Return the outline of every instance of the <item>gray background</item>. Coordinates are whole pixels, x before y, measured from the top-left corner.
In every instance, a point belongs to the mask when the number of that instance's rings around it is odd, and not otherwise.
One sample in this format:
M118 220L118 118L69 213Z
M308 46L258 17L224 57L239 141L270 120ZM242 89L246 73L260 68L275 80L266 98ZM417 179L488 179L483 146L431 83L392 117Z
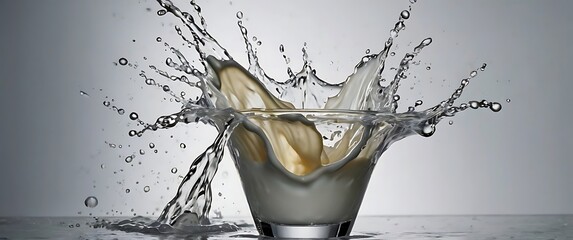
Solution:
M166 69L163 60L171 55L155 38L160 36L172 45L183 48L172 27L178 23L172 16L159 17L154 13L160 8L155 1L21 1L2 1L0 12L0 103L3 107L0 122L0 215L56 216L85 214L104 215L155 215L172 194L191 160L213 140L215 131L207 127L191 125L148 134L139 139L128 138L127 132L135 127L126 114L121 116L105 108L101 103L107 98L128 112L137 111L143 120L151 123L158 115L176 112L180 106L159 90L147 87L137 75L141 69L151 73L147 65L154 64ZM403 108L421 97L428 107L448 97L461 79L485 61L489 67L471 83L462 100L495 100L505 103L502 112L468 111L455 117L453 126L443 122L434 136L428 139L414 136L394 144L383 156L374 173L360 215L399 214L573 214L573 162L567 154L571 148L571 108L573 83L570 78L573 35L572 1L472 1L443 0L439 1L422 1L415 5L406 29L395 42L397 55L388 65L395 66L399 58L425 37L432 36L435 42L420 55L420 65L410 70L417 79L405 81L401 90ZM249 33L264 41L259 48L261 63L269 74L279 79L286 78L285 65L278 51L278 44L284 44L293 68L298 69L301 63L300 50L305 40L308 44L310 57L320 76L331 82L341 82L368 48L379 51L400 11L408 7L408 1L322 1L199 1L212 34L242 63L246 63L243 44L236 23L235 12L242 9ZM214 209L221 210L224 216L249 214L238 177L229 158L226 158L214 184L215 200ZM83 200L90 195L98 197L100 204L91 210L83 206ZM137 69L113 65L121 56L138 65ZM124 157L133 153L137 155L133 166L124 162ZM186 90L185 86L159 79L178 91ZM147 145L154 142L160 152L154 155ZM110 148L107 143L121 144L122 148ZM169 172L172 166L180 169L176 175ZM188 144L186 149L179 148L180 141ZM147 185L152 189L147 194L142 189ZM88 92L89 97L81 96L80 91ZM145 149L146 155L140 155L138 149ZM189 9L186 1L179 4Z

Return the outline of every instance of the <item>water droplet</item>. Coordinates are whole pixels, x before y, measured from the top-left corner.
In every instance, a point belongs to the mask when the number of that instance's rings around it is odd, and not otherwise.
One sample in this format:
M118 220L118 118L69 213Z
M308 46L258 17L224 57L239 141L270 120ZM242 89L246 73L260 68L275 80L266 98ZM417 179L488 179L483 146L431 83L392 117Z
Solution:
M221 197L222 195L221 191L220 193L219 191L218 196Z
M155 146L155 144L153 143L149 143L149 146L152 150Z
M417 0L410 0L410 3L413 4L417 2Z
M104 106L109 107L110 106L110 102L108 101L104 101L103 104Z
M469 83L468 79L463 79L461 82L461 83L463 86L467 86Z
M454 122L451 120L447 123L450 125L453 125Z
M282 43L279 47L279 50L282 54L284 51L284 47Z
M125 58L120 58L119 60L119 64L122 65L127 65L128 64L128 60Z
M130 130L128 134L128 135L132 137L136 135L137 133L138 132L134 130Z
M100 167L101 169L105 169L105 164L101 164Z
M370 54L370 49L366 49L365 53L368 54Z
M399 101L400 100L400 96L398 95L394 95L393 98L394 101Z
M490 105L490 109L495 112L499 112L502 108L502 105L496 102L492 102Z
M166 92L170 91L170 87L167 85L165 85L161 88Z
M477 71L473 71L470 73L470 77L472 77L472 78L476 76L477 76Z
M432 67L428 66L427 65L426 70L431 70L431 68Z
M507 98L509 99L506 99L506 102L509 103L511 102L511 99Z
M486 69L487 65L486 62L485 64L484 62L480 68L481 71L484 71Z
M150 191L150 187L149 186L145 186L144 188L144 192L149 192Z
M261 41L257 41L256 44L257 46L261 46L262 44L262 42Z
M186 144L184 143L180 143L180 148L184 148L182 149L186 148Z
M97 206L98 204L98 200L97 198L93 196L90 196L85 199L84 203L86 207L93 208Z
M403 10L400 15L402 19L408 19L410 16L410 12L406 10Z
M168 12L166 10L162 9L157 11L157 15L162 16L166 14Z
M236 17L239 19L242 19L243 17L243 12L239 11L236 13Z
M138 114L135 112L133 112L129 114L129 118L132 120L137 120L138 118Z
M118 111L118 114L122 115L126 112L125 111L124 109L118 109L117 113Z
M81 91L80 90L80 95L85 97L89 97L89 94L85 93L87 92Z
M154 79L146 79L145 82L147 85L154 85L155 83Z
M472 109L477 109L479 107L479 103L476 101L471 101L470 100L469 105Z
M419 106L423 104L423 101L421 100L417 100L415 103L415 107Z
M126 189L125 191L126 193L130 193L130 189Z
M131 163L133 160L134 156L133 155L129 155L131 156L127 156L125 159L126 164L127 163Z
M176 167L174 167L171 169L171 173L176 174L178 170Z
M433 124L426 124L422 129L422 136L427 137L428 137L432 136L435 132L435 125Z
M76 223L75 227L79 227L82 226L78 223Z
M391 56L395 56L396 53L395 52L391 52L390 55Z
M162 38L161 37L157 37L156 40L158 42L162 42Z
M140 155L144 155L145 153L146 152L142 149L139 150Z

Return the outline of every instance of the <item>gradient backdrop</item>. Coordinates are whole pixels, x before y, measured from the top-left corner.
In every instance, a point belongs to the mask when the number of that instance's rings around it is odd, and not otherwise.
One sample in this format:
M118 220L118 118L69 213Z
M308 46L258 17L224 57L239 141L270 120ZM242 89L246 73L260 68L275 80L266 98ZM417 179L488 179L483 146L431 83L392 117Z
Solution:
M129 138L126 133L135 127L127 114L136 110L144 121L153 122L158 115L178 112L179 106L160 90L147 87L138 75L141 70L151 73L147 65L156 65L165 70L165 57L173 56L155 37L161 37L173 46L184 49L173 27L180 22L171 16L158 17L155 12L160 9L155 1L20 0L3 2L0 11L0 103L3 109L0 122L0 216L31 216L96 215L156 215L171 196L189 164L214 138L214 129L199 125L179 126L174 129L147 134L138 139ZM573 101L571 74L573 2L564 0L540 1L505 1L441 0L437 1L419 1L396 42L396 54L387 67L396 66L398 59L426 37L433 37L434 43L419 56L420 65L412 68L412 76L402 85L402 107L413 104L416 99L423 99L425 108L447 98L469 72L485 62L489 65L468 87L461 100L496 100L504 103L502 112L468 111L455 117L451 126L445 121L438 126L437 133L430 139L414 136L394 144L383 156L374 173L360 215L399 214L573 214L573 162L570 157L573 115L570 106ZM277 49L283 43L294 70L301 67L300 47L307 41L310 58L320 77L331 82L340 82L348 76L367 48L379 52L401 10L408 8L408 1L234 1L200 1L210 31L240 63L246 63L245 49L236 23L235 12L243 10L249 34L263 41L258 49L262 65L270 75L278 79L286 79L286 67ZM229 158L225 158L214 184L214 208L225 216L249 214L237 174ZM128 112L121 116L101 104L106 99ZM99 205L91 210L82 201L91 194L99 199ZM138 67L113 66L123 56ZM154 76L160 83L168 83L178 92L188 88ZM132 165L124 162L124 158L133 153L137 155ZM188 1L179 1L179 5L189 10ZM187 48L186 52L192 59L194 52ZM176 174L170 173L173 167L179 168ZM157 146L150 150L149 142ZM187 148L178 147L182 141Z

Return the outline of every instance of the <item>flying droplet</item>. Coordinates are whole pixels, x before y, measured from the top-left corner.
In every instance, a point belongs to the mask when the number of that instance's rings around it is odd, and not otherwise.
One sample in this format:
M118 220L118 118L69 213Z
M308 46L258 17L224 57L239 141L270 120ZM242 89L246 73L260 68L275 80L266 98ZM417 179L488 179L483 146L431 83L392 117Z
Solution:
M170 87L167 85L165 85L161 88L166 92L170 91Z
M138 118L138 114L136 112L132 112L131 114L130 112L129 118L132 120L137 120Z
M125 191L126 193L130 193L130 189L126 189Z
M422 136L427 137L428 137L432 136L435 132L435 124L426 124L422 129Z
M171 173L176 174L178 170L176 167L174 167L171 169Z
M166 14L168 12L166 10L162 9L157 11L157 15L162 16Z
M155 146L155 144L153 143L149 143L149 146L152 150Z
M123 115L125 112L125 110L123 109L119 109L117 110L118 114Z
M502 105L496 102L493 102L489 105L491 110L495 112L499 112L502 108Z
M219 191L218 196L221 197L222 195L221 191L220 193Z
M110 106L110 102L108 101L104 101L103 104L104 106L109 107Z
M144 155L145 153L146 152L142 149L140 149L139 153L141 154L139 155Z
M470 73L470 77L472 77L472 78L476 76L477 76L477 71L473 71Z
M93 208L97 206L98 204L98 200L97 198L93 196L90 196L85 199L84 203L86 207Z
M453 125L454 122L451 120L447 123L450 125Z
M399 101L400 100L400 96L398 95L394 95L393 98L394 101Z
M100 167L101 169L105 169L105 164L101 164Z
M509 103L511 102L511 99L507 98L509 99L506 99L506 102Z
M415 107L419 106L423 104L423 101L421 100L417 100L415 103Z
M243 17L243 12L239 11L236 13L236 17L239 19L242 19Z
M128 60L125 58L120 58L119 60L119 64L122 65L127 65L128 64Z
M368 54L370 54L370 49L366 49L365 53Z
M186 144L184 143L180 143L180 148L184 149L185 147L186 149Z
M133 155L129 155L131 156L127 156L125 159L126 164L127 163L131 163L133 160L134 156Z
M487 66L486 62L485 64L484 62L480 68L481 71L485 71L485 70Z
M136 135L137 135L137 131L133 130L130 130L128 134L128 135L132 137Z
M87 92L81 91L80 90L80 95L85 97L89 97L89 94L85 93Z
M431 68L432 67L428 66L427 65L426 70L431 70Z
M279 47L279 50L282 54L284 51L284 47L282 43Z
M149 186L145 186L144 188L144 192L149 192L150 191L150 187Z
M408 19L410 16L410 12L406 10L403 10L400 15L402 19Z

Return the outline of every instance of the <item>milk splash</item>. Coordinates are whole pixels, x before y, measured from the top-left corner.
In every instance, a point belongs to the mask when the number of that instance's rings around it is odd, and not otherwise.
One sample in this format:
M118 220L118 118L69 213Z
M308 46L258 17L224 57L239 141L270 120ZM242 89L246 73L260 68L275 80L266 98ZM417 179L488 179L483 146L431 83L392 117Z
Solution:
M230 54L208 33L206 22L202 15L200 6L191 0L192 11L184 12L169 0L157 0L162 8L156 13L161 16L171 14L181 21L183 28L175 25L175 30L184 42L198 53L200 66L194 66L181 51L165 43L177 59L167 58L165 63L175 74L153 66L149 66L156 74L170 81L180 81L200 90L201 94L195 98L189 98L183 94L176 94L166 85L160 84L143 71L140 75L147 85L155 86L166 92L183 105L181 112L159 117L152 125L138 120L145 128L129 131L130 136L140 136L146 132L171 128L181 123L195 123L200 122L214 126L219 133L214 142L198 157L194 160L171 201L166 205L157 221L146 226L156 229L183 224L208 225L212 198L211 182L216 173L227 143L234 131L253 122L248 111L307 111L336 111L350 115L359 113L364 114L360 120L363 124L372 125L383 123L384 127L369 133L379 139L375 148L377 158L393 143L408 136L416 134L427 137L433 135L439 122L467 109L488 108L495 112L501 111L501 104L484 100L455 104L467 85L486 67L485 63L477 69L470 71L450 97L436 105L424 110L416 110L423 103L419 100L405 112L397 113L400 97L397 92L401 82L406 79L411 65L419 54L433 42L431 38L424 39L410 52L405 55L400 62L393 79L386 85L381 76L385 69L385 64L394 42L410 17L410 9L402 11L381 51L363 56L355 67L353 73L341 84L331 84L319 78L308 60L306 46L302 49L304 64L298 74L288 68L289 79L281 82L269 77L261 67L257 55L243 22L243 12L237 12L238 25L247 49L249 65L247 70L235 62ZM299 162L290 162L278 153L276 157L285 169L297 176L311 175L324 165L305 165L305 156L300 155ZM311 128L292 126L293 129L304 130L311 136L319 133ZM346 152L363 147L365 143L361 142L345 148ZM346 165L341 156L336 159L320 160L329 163L339 161ZM280 45L278 50L284 54L284 46ZM287 139L286 144L292 144L293 149L297 147ZM273 141L271 133L268 140Z

